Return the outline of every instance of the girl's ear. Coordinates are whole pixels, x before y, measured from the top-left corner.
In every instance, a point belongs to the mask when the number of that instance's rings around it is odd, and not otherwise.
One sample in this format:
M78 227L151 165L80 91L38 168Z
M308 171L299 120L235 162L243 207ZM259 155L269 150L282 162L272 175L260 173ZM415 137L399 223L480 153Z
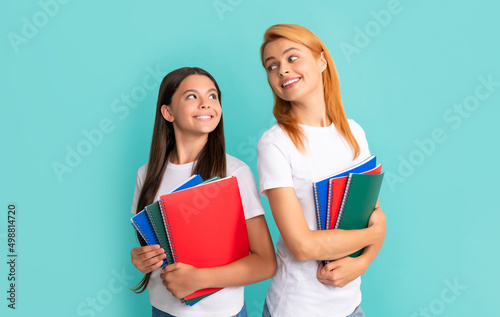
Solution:
M321 68L321 72L323 72L327 67L327 63L324 53L324 51L322 51L320 55L319 62L319 64Z
M161 110L162 115L164 119L170 122L173 122L174 120L174 118L170 110L169 106L165 105L162 105Z

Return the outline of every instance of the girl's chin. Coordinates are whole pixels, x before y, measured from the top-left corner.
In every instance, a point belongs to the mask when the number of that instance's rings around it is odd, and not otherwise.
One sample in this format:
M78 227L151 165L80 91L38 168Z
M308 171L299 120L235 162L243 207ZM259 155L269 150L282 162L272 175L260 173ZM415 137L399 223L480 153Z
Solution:
M208 134L214 131L215 129L215 127L206 127L208 128L203 128L198 130L199 133L202 134Z

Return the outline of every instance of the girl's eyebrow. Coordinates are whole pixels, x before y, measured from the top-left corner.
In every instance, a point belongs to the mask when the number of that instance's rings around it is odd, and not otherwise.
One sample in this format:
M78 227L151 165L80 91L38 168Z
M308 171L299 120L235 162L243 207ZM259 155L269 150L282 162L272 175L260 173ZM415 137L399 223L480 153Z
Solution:
M198 93L199 95L199 91L195 89L189 89L185 91L184 91L182 95L186 95L185 94L190 92L193 93ZM209 89L207 92L211 92L213 91L217 92L218 91L214 88Z
M294 47L291 47L287 49L282 52L282 56L283 55L287 53L292 50L296 50L300 51L299 49ZM264 65L268 61L272 59L277 59L273 56L271 56L269 57L264 60Z
M194 93L198 93L198 91L194 89L189 89L185 91L184 91L182 95L186 95L185 94L190 92Z

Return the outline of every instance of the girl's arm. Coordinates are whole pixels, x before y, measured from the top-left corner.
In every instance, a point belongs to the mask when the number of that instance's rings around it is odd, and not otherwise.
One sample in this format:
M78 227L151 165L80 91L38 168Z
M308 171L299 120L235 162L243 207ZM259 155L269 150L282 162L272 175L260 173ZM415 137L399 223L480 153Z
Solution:
M327 285L331 285L339 287L343 287L361 275L364 274L369 266L378 254L383 244L385 236L385 229L384 232L384 236L376 243L365 247L361 255L355 258L347 257L333 261L324 266L320 263L317 276L319 281ZM376 210L379 209L381 210L379 202L377 200ZM376 219L370 218L370 222L378 220Z
M190 265L182 263L176 263L165 267L160 276L164 280L164 284L173 295L178 298L182 298L200 289L212 287L229 287L249 285L273 277L276 271L276 259L273 245L264 215L260 215L246 220L249 242L249 246L251 254L229 264L222 266L210 268L196 268Z
M140 271L145 274L151 272L160 267L163 263L163 261L166 257L165 251L158 245L147 245L149 246L136 247L132 249L131 254L131 260L135 267Z
M368 228L359 230L342 230L338 229L330 230L310 230L305 219L299 202L293 187L280 187L280 188L268 189L267 193L270 205L275 221L283 239L292 253L299 261L314 260L333 260L342 258L363 248L370 245L375 245L383 240L385 233L385 216L380 209L376 209L372 214ZM374 257L372 250L367 257Z

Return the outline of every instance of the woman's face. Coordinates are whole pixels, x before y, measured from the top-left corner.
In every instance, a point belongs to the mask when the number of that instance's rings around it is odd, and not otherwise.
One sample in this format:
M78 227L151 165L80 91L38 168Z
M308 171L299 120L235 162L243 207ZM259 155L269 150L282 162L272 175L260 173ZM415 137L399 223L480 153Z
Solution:
M326 67L327 63L322 54L318 56L312 52L309 48L301 44L293 42L287 39L281 38L267 44L264 49L263 55L264 65L267 71L268 80L271 87L278 97L291 102L295 102L305 101L311 95L322 91L323 87L322 78L322 73Z
M163 106L162 113L165 119L173 123L175 133L191 134L196 135L203 134L207 134L213 131L219 123L221 118L221 107L217 90L213 82L209 77L202 75L190 75L183 80L173 95L170 105Z

